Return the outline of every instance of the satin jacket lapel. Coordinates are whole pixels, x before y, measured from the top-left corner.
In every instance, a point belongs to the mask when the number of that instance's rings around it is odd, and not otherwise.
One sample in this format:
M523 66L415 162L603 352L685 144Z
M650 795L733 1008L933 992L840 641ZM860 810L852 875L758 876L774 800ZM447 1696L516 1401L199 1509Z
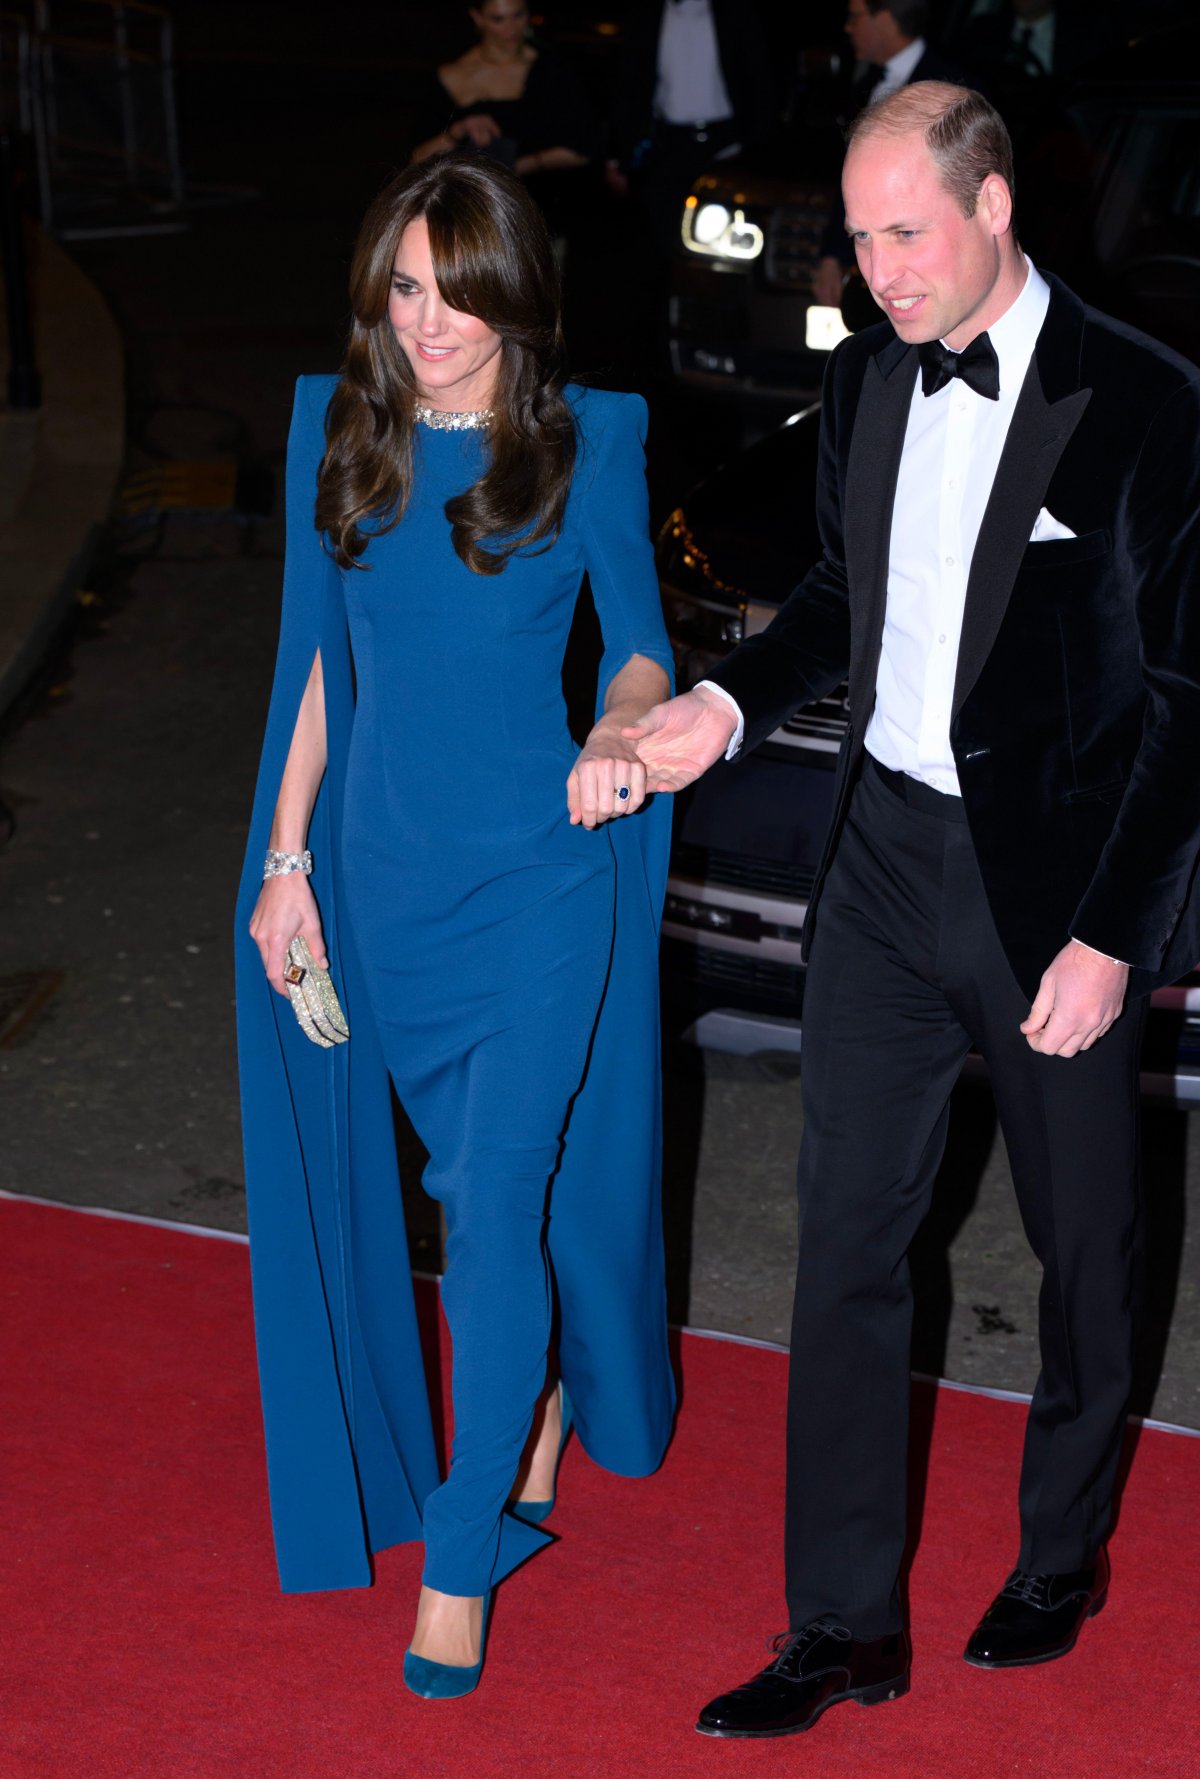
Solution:
M918 363L917 353L893 337L868 363L858 400L847 465L844 542L851 613L852 636L849 681L850 707L858 734L864 733L874 698L885 612L891 525L901 455Z
M1052 309L1043 328L1043 337L1031 362L1016 405L976 543L968 583L951 713L956 716L975 684L1003 620L1021 560L1059 459L1090 400L1091 389L1077 387L1057 401L1046 398L1039 361L1060 344L1055 337L1068 331L1052 325L1058 319Z

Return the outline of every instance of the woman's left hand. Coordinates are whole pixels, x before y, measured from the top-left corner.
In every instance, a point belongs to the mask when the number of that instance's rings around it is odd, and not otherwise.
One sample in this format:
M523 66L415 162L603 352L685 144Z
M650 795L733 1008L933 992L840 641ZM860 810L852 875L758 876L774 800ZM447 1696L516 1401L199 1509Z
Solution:
M646 792L646 772L633 744L620 734L621 719L606 715L592 730L567 780L567 798L571 824L594 828L612 818L633 813L644 803Z

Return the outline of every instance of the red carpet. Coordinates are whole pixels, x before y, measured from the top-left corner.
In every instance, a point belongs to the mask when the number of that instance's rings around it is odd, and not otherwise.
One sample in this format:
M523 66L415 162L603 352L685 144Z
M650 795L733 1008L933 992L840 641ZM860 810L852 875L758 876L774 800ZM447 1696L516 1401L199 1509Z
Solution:
M660 1475L638 1484L601 1474L572 1442L564 1463L558 1544L500 1590L484 1682L470 1700L437 1705L411 1699L399 1679L420 1570L415 1547L384 1554L373 1591L285 1599L277 1592L270 1544L253 1363L246 1250L241 1245L14 1201L0 1201L6 1344L2 1706L0 1769L3 1779L418 1779L685 1779L789 1772L821 1779L1089 1779L1200 1775L1193 1601L1200 1551L1200 1440L1146 1431L1138 1443L1112 1548L1113 1596L1070 1659L1041 1669L989 1675L962 1664L960 1646L1015 1549L1014 1499L1021 1407L945 1390L938 1393L923 1535L910 1586L917 1663L909 1698L869 1711L843 1704L804 1737L758 1744L711 1742L690 1729L698 1704L761 1665L764 1636L782 1626L779 1564L785 1359L775 1353L685 1336L681 1347L685 1397L677 1438Z

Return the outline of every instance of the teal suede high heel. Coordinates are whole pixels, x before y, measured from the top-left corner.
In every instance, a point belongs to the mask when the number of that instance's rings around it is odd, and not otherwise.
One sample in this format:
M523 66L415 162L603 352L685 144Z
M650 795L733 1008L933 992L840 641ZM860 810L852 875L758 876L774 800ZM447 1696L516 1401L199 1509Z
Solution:
M521 1500L510 1502L508 1511L528 1524L538 1525L544 1522L553 1511L556 1500L556 1488L548 1500ZM573 1408L564 1384L560 1379L558 1390L560 1399L561 1429L556 1465L556 1478L558 1463L573 1424Z
M483 1595L480 1658L474 1665L466 1666L439 1663L413 1654L411 1650L405 1652L403 1668L404 1681L410 1691L423 1699L446 1700L466 1696L477 1687L483 1668L491 1600L491 1589Z

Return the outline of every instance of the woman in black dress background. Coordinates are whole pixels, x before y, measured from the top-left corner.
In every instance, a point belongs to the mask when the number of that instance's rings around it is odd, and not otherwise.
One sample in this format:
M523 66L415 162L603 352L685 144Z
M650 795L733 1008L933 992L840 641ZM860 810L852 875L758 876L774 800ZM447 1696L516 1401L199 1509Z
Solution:
M483 5L467 8L478 39L464 54L437 67L416 110L414 162L468 143L502 161L528 183L556 235L562 234L583 173L596 160L597 132L589 96L567 63L529 35L530 9L520 0L485 0Z

